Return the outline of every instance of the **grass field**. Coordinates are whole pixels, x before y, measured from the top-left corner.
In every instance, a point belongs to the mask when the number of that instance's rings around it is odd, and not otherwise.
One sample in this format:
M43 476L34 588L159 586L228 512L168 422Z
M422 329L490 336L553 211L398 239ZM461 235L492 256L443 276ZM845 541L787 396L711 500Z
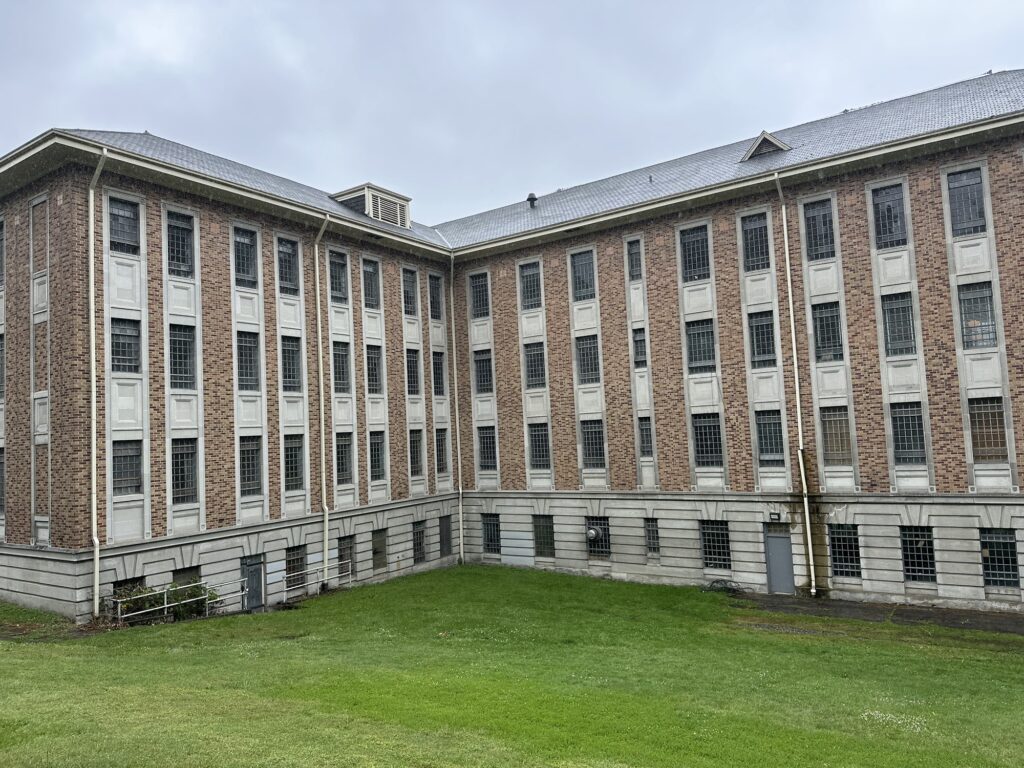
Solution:
M1021 766L1024 760L1024 637L789 616L760 612L720 595L690 589L636 585L504 568L462 567L312 599L296 610L80 636L60 620L0 605L0 766L9 766L697 766Z

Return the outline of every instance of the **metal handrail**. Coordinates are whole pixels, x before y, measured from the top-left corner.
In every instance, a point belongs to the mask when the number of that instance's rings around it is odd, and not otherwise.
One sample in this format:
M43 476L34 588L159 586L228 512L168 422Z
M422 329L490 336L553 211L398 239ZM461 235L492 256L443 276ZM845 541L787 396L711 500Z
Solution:
M237 596L243 599L248 590L244 578L226 582L222 582L212 586L205 581L196 582L185 585L172 584L162 589L122 598L110 598L114 605L116 618L119 623L131 618L159 612L168 617L170 609L180 606L204 601L204 615L209 616L211 604L216 604ZM128 603L145 599L151 599L163 595L163 604L125 613L124 608ZM171 593L192 589L198 587L204 590L203 595L170 602L169 598ZM241 584L239 591L221 595L214 591L215 587L229 586L235 584ZM211 593L217 596L211 598Z
M289 592L307 588L311 584L317 580L304 579L302 583L289 586L288 581L289 579L302 576L308 576L308 574L319 574L324 572L323 567L316 567L292 574L285 574L285 583L284 596L287 601ZM329 565L326 569L328 573L332 570L338 571L334 578L340 578L347 575L348 579L348 585L351 586L353 582L353 560L339 560L333 565ZM342 573L340 568L344 565L348 566L347 572ZM328 582L332 577L328 575Z

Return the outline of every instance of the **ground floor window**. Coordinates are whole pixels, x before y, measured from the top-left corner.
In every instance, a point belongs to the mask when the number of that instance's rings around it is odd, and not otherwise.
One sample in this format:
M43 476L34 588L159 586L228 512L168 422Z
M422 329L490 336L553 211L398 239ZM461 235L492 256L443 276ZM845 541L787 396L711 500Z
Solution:
M387 566L387 528L373 530L372 537L372 566L374 571L382 570L386 570Z
M297 588L303 585L305 581L306 559L306 551L304 546L288 547L285 554L286 576L286 587L289 589Z
M644 527L646 548L649 555L660 555L660 534L657 518L646 518L644 521Z
M534 515L532 519L533 523L535 557L548 558L554 558L556 554L553 521L553 517L549 515Z
M731 570L731 552L729 530L727 521L718 521L702 520L699 524L702 553L704 568Z
M936 582L936 571L932 528L924 526L901 526L900 530L904 577L906 581L921 582Z
M451 515L445 515L438 518L439 532L439 553L440 557L449 557L452 553L452 540Z
M861 578L861 567L858 530L857 525L849 524L829 524L828 529L832 576Z
M608 559L611 554L610 529L609 517L586 517L587 552L590 559Z
M426 553L426 521L414 521L412 528L413 558L414 565L425 562L427 558Z
M483 535L483 552L486 554L501 554L501 541L500 520L497 514L490 513L481 515Z
M339 576L350 577L354 578L356 573L355 560L355 535L349 535L339 538L338 543L338 572Z
M986 586L996 586L1019 587L1020 583L1016 532L1012 529L981 528L980 533L984 582Z

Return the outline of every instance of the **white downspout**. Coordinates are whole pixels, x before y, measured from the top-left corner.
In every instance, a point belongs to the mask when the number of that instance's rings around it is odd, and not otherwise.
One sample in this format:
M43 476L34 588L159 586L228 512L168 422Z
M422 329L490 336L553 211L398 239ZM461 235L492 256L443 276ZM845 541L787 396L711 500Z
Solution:
M321 500L323 519L322 565L323 571L322 583L325 587L328 582L328 561L329 507L327 503L326 456L324 418L324 397L323 388L324 384L321 303L320 260L319 249L322 238L329 222L329 216L325 215L324 220L314 242L316 313L318 396L319 432L320 456Z
M93 616L98 617L100 613L100 544L98 527L97 490L97 455L98 451L97 436L97 405L96 360L97 356L96 329L95 248L95 191L109 152L104 147L88 188L88 292L90 411L90 511L93 558Z
M454 403L455 425L455 436L458 478L458 511L459 533L459 562L464 564L464 521L463 498L463 482L459 396L457 342L455 331L454 291L455 269L455 257L452 251L450 259L449 298L450 332L452 351L453 385L451 399Z
M792 350L798 438L798 460L800 473L806 543L810 582L810 595L816 596L817 592L809 501L805 460L805 447L802 414L802 403L794 308L790 248L788 234L787 208L779 175L776 171L774 178L781 206L786 270L789 321Z

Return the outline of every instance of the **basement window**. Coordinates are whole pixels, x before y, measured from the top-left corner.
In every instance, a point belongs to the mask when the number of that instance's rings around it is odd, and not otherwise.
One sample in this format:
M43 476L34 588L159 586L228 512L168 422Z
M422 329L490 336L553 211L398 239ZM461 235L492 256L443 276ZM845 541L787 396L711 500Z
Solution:
M861 566L858 529L856 524L829 524L828 529L832 576L838 577L861 578Z
M291 589L303 586L306 567L306 553L304 545L303 546L290 547L286 549L286 588Z
M486 513L481 515L482 530L483 536L483 550L484 554L501 554L501 538L500 519L498 514Z
M586 524L587 551L589 559L609 559L611 554L610 531L609 517L586 517Z
M387 528L373 530L371 539L372 559L372 571L387 570Z

